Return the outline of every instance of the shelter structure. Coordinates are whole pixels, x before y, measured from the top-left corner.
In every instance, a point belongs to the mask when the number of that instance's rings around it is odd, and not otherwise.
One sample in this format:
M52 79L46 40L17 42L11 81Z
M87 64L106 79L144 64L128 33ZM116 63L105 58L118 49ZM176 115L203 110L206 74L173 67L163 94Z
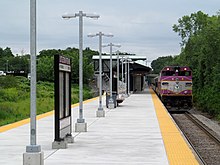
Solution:
M142 56L130 55L119 55L119 69L120 81L124 80L123 82L130 85L126 85L126 88L130 89L130 91L134 91L134 92L138 91L142 91L145 85L146 85L145 82L146 76L150 73L151 69L151 68L147 66L147 61L146 57ZM102 70L103 84L103 88L104 90L108 90L109 79L110 75L110 55L103 55L102 58ZM113 91L117 91L117 55L113 55L112 58L113 79ZM92 57L94 61L94 69L96 77L98 80L99 70L99 57L100 56L96 55ZM122 68L122 63L123 65L123 71ZM127 75L129 72L129 76ZM130 81L127 83L126 82Z

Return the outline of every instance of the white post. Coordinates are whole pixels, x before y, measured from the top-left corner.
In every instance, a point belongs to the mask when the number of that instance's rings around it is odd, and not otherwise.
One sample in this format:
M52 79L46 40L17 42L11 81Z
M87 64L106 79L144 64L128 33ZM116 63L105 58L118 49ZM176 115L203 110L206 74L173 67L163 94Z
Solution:
M99 117L105 117L105 112L103 108L102 101L102 36L110 37L114 37L113 36L112 34L105 34L101 32L94 34L89 34L88 37L92 37L99 36L99 104L97 112L96 111L96 116Z
M129 59L128 64L128 96L130 96L130 65L131 59Z
M26 146L26 153L23 154L23 164L25 165L29 164L36 165L43 165L44 163L44 155L42 151L41 153L41 146L39 145L37 145L36 138L36 0L30 0L30 45L31 65L31 96L30 115L30 145Z
M127 56L125 59L125 96L128 97L127 86L128 78L127 65Z
M121 60L122 64L122 83L124 86L124 71L123 64L124 66L123 62L124 58L123 60L123 55ZM124 90L122 94L123 96L124 98Z
M83 17L95 18L99 18L99 15L89 14L84 13L81 11L78 12L80 13L76 13L71 15L67 15L61 16L65 19L69 19L72 18L79 17L79 118L77 119L77 123L75 125L75 132L87 132L87 123L85 123L85 119L83 117Z
M83 119L83 12L81 11L79 11L79 118L77 119L77 123L85 123L85 119Z
M117 51L117 95L119 95L119 51Z
M120 47L120 45L116 45L112 43L109 44L104 46L104 47L109 46L110 48L110 67L109 65L110 69L110 84L109 82L110 95L108 103L108 108L111 109L115 108L114 101L112 97L112 46L119 47Z
M110 87L109 85L110 93L109 104L108 105L109 109L111 109L115 108L114 103L114 101L112 97L112 48L113 44L111 42L110 45Z
M99 104L98 111L103 111L102 100L102 32L99 32ZM103 117L106 115L103 113L102 117ZM98 118L98 115L97 116Z

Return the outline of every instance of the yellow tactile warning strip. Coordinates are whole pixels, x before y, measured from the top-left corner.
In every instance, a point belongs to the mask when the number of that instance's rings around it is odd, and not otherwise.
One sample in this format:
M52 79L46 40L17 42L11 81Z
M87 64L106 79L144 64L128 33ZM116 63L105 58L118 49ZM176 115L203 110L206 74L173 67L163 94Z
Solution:
M20 126L24 125L30 122L30 118L26 119L10 124L0 127L0 133L7 131L11 129L16 128ZM43 114L37 115L36 119L37 117L37 121L38 120L43 118L54 114L54 110L51 111ZM87 100L86 100L82 103L87 103L97 99L99 97L97 97ZM71 105L71 108L73 108L79 105L79 103L78 103Z
M179 130L176 126L171 118L171 117L167 112L165 108L151 88L150 92L152 96L154 105L160 128L164 143L168 159L170 165L199 165L199 164L195 157L193 153L182 136Z

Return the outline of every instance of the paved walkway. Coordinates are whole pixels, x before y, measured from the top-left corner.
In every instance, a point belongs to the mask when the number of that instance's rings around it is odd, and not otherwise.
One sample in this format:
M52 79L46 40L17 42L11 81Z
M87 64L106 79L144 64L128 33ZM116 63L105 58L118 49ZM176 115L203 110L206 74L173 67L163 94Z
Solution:
M60 149L58 150L52 149L52 144L54 137L54 120L53 115L40 119L37 123L38 136L37 143L41 146L44 153L45 165L84 164L131 164L147 164L151 165L153 164L164 165L168 164L167 157L154 107L151 95L146 91L145 93L137 94L133 94L128 98L118 107L116 109L110 110L104 107L106 111L106 117L102 118L97 118L96 113L98 101L97 99L84 104L84 116L88 126L88 132L80 133L75 133L73 129L73 135L75 138L75 143L69 144L67 149ZM22 155L25 151L25 147L29 144L29 124L27 124L22 126L0 133L0 165L22 165ZM78 107L73 107L73 125L78 117ZM103 97L103 102L105 105L105 101Z

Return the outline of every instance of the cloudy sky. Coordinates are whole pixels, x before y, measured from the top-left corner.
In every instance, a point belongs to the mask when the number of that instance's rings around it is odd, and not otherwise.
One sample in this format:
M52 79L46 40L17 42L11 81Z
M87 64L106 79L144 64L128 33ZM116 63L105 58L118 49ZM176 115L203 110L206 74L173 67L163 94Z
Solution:
M189 15L200 10L210 15L215 15L220 8L220 0L133 0L77 0L37 0L37 50L39 51L43 49L64 49L68 47L78 47L78 18L67 20L63 20L61 16L66 13L73 14L79 12L80 10L86 13L96 13L100 15L100 19L96 20L84 18L84 48L89 47L95 50L98 50L98 38L88 38L86 34L100 32L109 33L115 34L113 38L103 38L103 43L113 42L122 45L119 51L145 56L151 61L160 56L175 55L180 53L180 36L172 31L172 26L177 23L178 19L185 15ZM0 48L10 47L15 54L24 54L29 53L29 22L30 16L29 12L30 4L30 0L0 0ZM108 54L109 50L107 47L102 50Z

